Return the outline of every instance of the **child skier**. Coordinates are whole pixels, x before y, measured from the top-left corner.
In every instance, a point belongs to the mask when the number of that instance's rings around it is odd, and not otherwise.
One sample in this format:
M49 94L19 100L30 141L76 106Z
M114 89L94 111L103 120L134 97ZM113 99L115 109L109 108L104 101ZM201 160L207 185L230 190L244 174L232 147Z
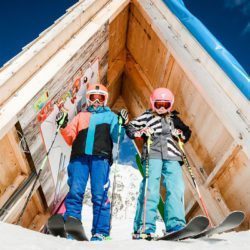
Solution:
M134 228L133 239L137 239L143 236L149 239L154 236L156 228L157 208L160 196L160 187L161 175L163 178L163 184L166 189L166 198L164 208L164 222L168 233L182 229L185 225L184 198L184 185L181 166L182 159L182 155L176 141L179 137L185 142L187 142L191 134L189 127L184 124L178 116L179 113L175 111L171 112L174 101L174 97L171 91L166 88L158 88L153 91L150 99L152 110L147 111L129 123L126 130L127 135L132 139L139 137L144 138L144 144L142 152L142 161L145 174L145 167L147 160L149 165L148 174L148 186L146 191L145 188L146 178L141 182L137 204L137 208L134 221ZM147 137L152 140L149 151L147 148ZM146 208L144 212L145 203L144 198L144 194L146 194Z
M71 158L68 167L68 179L69 191L65 201L66 211L64 215L66 233L74 235L75 231L72 225L82 228L81 223L82 204L85 190L89 176L91 181L91 188L93 208L92 241L100 241L105 239L109 236L110 228L110 204L108 200L109 176L110 168L112 161L112 154L113 142L117 142L118 136L118 117L107 107L108 93L106 87L100 84L94 84L89 86L86 93L87 109L85 112L80 112L67 126L67 118L62 126L61 133L68 145L72 145ZM122 110L119 114L121 117L124 125L128 119L127 110ZM56 121L60 124L60 118Z

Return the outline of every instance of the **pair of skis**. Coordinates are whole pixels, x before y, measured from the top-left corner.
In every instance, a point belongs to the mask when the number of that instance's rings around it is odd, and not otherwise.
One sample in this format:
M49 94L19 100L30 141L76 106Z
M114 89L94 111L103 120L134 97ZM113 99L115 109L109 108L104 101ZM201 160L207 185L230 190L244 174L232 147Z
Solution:
M203 216L199 216L195 217L182 229L178 231L171 233L165 235L156 239L157 240L167 240L176 241L193 238L194 239L205 237L209 237L215 234L219 234L233 229L239 226L243 221L245 216L243 212L239 211L233 211L218 225L217 226L208 228L209 224L209 221L207 217Z
M88 239L86 235L83 227L81 221L73 217L68 217L66 221L64 221L64 217L60 214L56 214L52 216L51 216L49 220L48 221L47 228L50 234L64 238L73 239L80 241L88 241Z
M204 216L197 216L192 219L184 228L178 231L171 233L165 235L156 239L157 240L167 240L176 241L193 238L194 239L212 236L212 235L222 233L233 229L239 226L243 221L245 216L243 212L238 211L231 212L218 226L208 228L209 224L209 220ZM52 235L61 237L66 238L74 239L80 241L89 241L85 233L82 225L80 221L72 217L67 218L65 223L62 214L56 214L51 217L48 222L48 230Z

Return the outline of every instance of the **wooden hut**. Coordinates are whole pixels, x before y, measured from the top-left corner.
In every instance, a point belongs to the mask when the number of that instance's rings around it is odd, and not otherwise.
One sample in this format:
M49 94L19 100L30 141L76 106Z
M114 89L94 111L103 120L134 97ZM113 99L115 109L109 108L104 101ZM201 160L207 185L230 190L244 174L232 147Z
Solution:
M54 109L54 105L70 93L72 98L78 81L84 85L84 74L98 63L98 80L107 86L110 94L109 105L114 111L126 106L132 118L140 114L149 106L149 95L155 87L166 87L172 90L175 95L174 108L179 111L182 118L191 128L193 132L191 140L186 144L185 148L213 222L217 224L232 210L244 210L246 218L240 229L249 229L250 215L250 103L224 71L179 20L161 0L80 0L50 27L24 48L22 52L7 63L0 71L0 219L5 222L15 223L48 149L48 142L42 133L41 124ZM60 176L55 177L54 167L47 161L23 217L22 226L37 230L42 228L51 212L57 187L56 182ZM186 213L187 219L197 214L203 213L200 203L187 170L184 170L186 184ZM67 190L66 182L62 182L57 202L63 201ZM62 156L64 161L68 161L66 156Z

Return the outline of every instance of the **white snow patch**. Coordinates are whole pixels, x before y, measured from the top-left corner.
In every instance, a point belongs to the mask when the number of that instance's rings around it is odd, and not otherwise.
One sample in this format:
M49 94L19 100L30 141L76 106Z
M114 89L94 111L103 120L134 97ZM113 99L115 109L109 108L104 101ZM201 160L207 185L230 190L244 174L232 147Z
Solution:
M0 223L0 240L1 244L0 249L3 250L60 250L66 250L71 249L76 250L80 250L84 249L88 250L95 249L110 250L114 249L129 250L150 250L155 249L164 250L168 249L175 250L206 250L210 249L223 250L234 250L238 249L245 250L249 250L250 242L250 231L235 233L225 233L221 235L216 235L209 239L188 240L180 242L154 241L149 242L144 240L134 241L131 240L131 232L132 220L122 220L114 219L112 239L111 241L97 242L79 242L55 237L48 235L46 235L16 226L15 225Z

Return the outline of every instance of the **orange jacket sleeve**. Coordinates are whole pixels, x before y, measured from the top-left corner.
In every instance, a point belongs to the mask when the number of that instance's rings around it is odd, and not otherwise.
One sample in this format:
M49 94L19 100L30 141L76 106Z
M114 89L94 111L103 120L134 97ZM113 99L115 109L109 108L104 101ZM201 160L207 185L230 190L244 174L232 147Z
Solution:
M71 146L73 143L78 134L79 130L79 120L80 114L77 114L72 120L66 127L60 130L61 133L64 139L69 146Z

